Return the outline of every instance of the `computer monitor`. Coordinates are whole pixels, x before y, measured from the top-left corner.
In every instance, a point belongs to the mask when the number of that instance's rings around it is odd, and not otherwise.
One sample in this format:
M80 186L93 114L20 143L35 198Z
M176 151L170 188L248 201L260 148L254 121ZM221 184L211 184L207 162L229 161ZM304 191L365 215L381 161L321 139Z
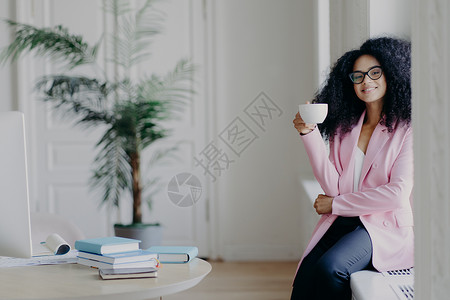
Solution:
M22 112L0 112L0 256L7 256L25 258L30 258L32 254L29 199L27 169L26 146L24 116Z

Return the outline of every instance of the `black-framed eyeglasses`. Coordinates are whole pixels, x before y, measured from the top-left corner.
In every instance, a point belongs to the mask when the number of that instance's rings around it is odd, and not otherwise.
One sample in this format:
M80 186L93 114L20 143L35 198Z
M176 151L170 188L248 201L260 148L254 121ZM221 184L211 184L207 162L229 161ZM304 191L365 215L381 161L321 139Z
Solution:
M354 84L359 84L363 82L366 74L370 79L374 80L378 80L382 75L382 68L379 66L374 66L371 68L366 72L356 71L349 74L349 76L351 80Z

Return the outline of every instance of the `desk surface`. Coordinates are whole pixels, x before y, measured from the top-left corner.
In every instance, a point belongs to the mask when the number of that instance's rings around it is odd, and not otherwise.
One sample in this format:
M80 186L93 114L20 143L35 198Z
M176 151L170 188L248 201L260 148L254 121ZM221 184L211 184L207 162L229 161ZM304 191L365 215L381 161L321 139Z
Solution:
M162 264L157 278L109 280L102 280L98 274L98 270L77 264L49 265L25 267L7 268L0 269L0 299L114 299L150 299L179 292L191 288L200 282L211 270L211 265L203 260L196 258L186 264Z

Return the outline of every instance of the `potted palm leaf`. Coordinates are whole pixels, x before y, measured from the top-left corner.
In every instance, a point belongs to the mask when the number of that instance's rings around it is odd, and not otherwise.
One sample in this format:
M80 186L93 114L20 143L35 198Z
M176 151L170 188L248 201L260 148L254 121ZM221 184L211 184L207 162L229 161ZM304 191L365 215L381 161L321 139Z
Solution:
M60 66L62 70L59 74L46 75L38 79L36 87L45 102L51 103L54 110L74 119L74 124L86 128L98 127L104 129L103 134L96 145L98 151L93 165L92 186L102 191L102 203L119 207L120 199L127 193L131 194L133 205L132 225L115 225L117 235L128 236L123 230L139 231L154 230L156 224L142 224L142 205L152 199L143 199L144 189L141 172L142 151L157 141L170 133L160 124L173 116L173 112L179 111L192 95L191 84L194 66L185 58L178 62L173 70L163 77L154 74L141 76L134 80L129 72L133 67L149 57L149 48L153 37L161 31L162 14L155 10L152 1L147 1L134 12L127 1L105 1L104 10L111 14L116 23L115 29L108 43L102 38L94 45L90 45L79 35L71 34L68 29L60 25L50 28L41 28L12 21L6 21L14 30L13 42L3 50L0 57L1 62L16 61L22 54L31 53L50 59ZM97 55L101 46L106 47L110 64L114 65L115 75L110 77L97 63ZM79 73L80 69L85 70L87 66L93 69L94 77ZM147 243L145 237L137 236L144 241L142 246L146 247L157 242Z

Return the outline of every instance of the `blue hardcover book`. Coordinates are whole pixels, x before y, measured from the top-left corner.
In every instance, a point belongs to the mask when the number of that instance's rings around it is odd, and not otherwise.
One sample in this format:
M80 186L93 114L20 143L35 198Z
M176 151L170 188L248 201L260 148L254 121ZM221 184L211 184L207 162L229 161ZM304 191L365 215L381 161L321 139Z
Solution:
M131 239L119 237L102 237L104 238L99 238L79 240L75 242L75 247L77 250L87 252L99 254L105 254L123 252L127 252L137 250L139 250L139 246L140 240Z
M198 248L193 246L153 246L146 250L159 254L158 255L158 258L161 263L186 263L190 261L198 255Z
M101 262L116 264L120 263L139 262L145 261L158 258L156 253L144 250L137 250L135 251L125 252L106 254L100 255L102 254L97 254L88 252L80 251L78 253L78 257L88 259L95 260Z

